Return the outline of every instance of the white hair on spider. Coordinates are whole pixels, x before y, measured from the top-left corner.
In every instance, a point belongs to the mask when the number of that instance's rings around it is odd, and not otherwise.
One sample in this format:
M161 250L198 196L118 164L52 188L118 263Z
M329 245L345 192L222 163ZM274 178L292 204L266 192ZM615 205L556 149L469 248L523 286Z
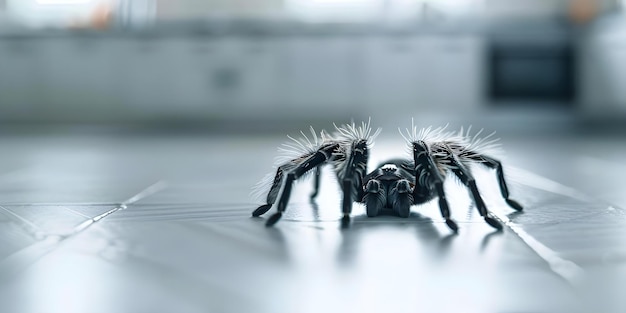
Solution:
M287 135L289 141L284 142L278 149L278 153L274 160L274 165L271 172L267 174L254 186L250 195L254 200L261 200L266 193L270 190L274 182L275 173L281 166L284 172L288 172L292 170L303 160L312 155L323 145L333 140L331 136L325 130L321 130L318 134L314 127L310 125L309 129L310 135L300 130L300 136L296 137Z
M407 128L404 133L400 128L398 129L401 136L409 143L419 141L423 141L428 144L439 142L443 142L458 141L462 140L462 136L458 133L453 131L448 130L448 124L443 126L434 128L430 126L426 128L418 128L415 124L414 118L412 119L411 128Z
M321 130L318 134L311 125L309 129L310 133L308 136L304 131L300 131L301 136L295 137L288 135L289 140L281 145L278 149L278 155L275 159L275 165L281 165L287 162L300 158L304 155L309 155L316 152L322 145L333 140L333 139L325 130Z
M459 137L463 138L464 140L461 151L454 151L459 153L462 158L474 157L482 154L486 154L499 157L503 156L504 152L501 145L499 137L495 137L496 131L492 132L482 137L481 135L485 129L481 129L472 135L471 132L472 126L470 125L465 131L462 126L458 133Z
M381 128L378 128L374 131L371 127L371 118L366 122L362 122L358 126L354 121L349 124L343 124L339 126L333 124L336 131L333 136L338 140L343 141L350 142L362 140L366 140L369 148L373 146L375 138L379 135L382 130Z

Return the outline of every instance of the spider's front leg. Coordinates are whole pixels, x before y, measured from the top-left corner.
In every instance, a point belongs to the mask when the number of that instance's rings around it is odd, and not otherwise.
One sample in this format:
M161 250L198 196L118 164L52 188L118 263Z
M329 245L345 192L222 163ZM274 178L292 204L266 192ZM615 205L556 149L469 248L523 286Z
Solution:
M289 162L278 167L271 186L266 198L266 204L259 206L252 214L253 217L258 217L264 214L269 211L276 200L286 172L288 172L298 164L295 159ZM314 185L314 191L310 196L312 202L318 194L320 184L321 174L321 164L315 168Z
M284 164L278 167L271 186L266 198L266 204L259 206L252 214L253 217L258 217L264 214L269 211L272 206L275 202L277 198L280 188L282 185L284 174L288 169L294 161L289 162L291 163Z
M343 216L341 222L343 228L349 226L353 202L356 200L360 202L362 201L365 195L365 191L363 187L363 180L367 173L367 166L369 154L367 140L358 140L353 142L352 142L349 155L347 156L343 170L338 173L342 183L341 184L343 192L342 209Z
M272 226L282 217L282 213L285 211L290 197L293 184L296 180L309 171L321 165L326 162L332 157L333 153L340 145L336 143L329 144L322 147L317 151L300 162L295 168L288 172L284 181L284 186L277 205L277 212L268 219L265 226ZM267 205L259 207L253 214L260 213L262 214L266 212L272 204L268 203ZM277 172L277 178L280 176ZM272 192L271 190L268 199Z
M444 182L443 178L432 156L428 147L425 142L420 140L412 143L414 161L416 166L414 196L415 201L420 198L418 186L425 186L434 189L438 197L441 214L449 228L456 233L458 230L458 226L455 221L451 218L449 207L444 190L443 182Z

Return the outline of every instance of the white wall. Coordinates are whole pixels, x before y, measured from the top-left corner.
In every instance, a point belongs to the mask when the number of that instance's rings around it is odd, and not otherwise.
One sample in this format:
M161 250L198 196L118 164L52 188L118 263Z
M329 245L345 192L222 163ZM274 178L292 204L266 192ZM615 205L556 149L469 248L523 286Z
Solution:
M519 17L564 16L568 14L568 11L572 3L578 0L484 0L487 15L495 17ZM622 0L588 0L600 13L618 8L618 2Z
M541 16L557 14L564 14L569 0L526 0L522 1L516 0L485 0L486 13L491 16L522 16L520 17L529 16Z
M76 23L84 23L89 19L96 9L103 5L109 5L113 13L113 23L117 23L123 25L143 25L151 23L154 20L156 12L156 0L51 0L47 1L35 0L7 0L7 15L14 21L18 23L36 28L49 27L63 28Z
M278 14L282 13L284 0L157 0L159 18L168 19L191 18L196 18L225 15L230 16L270 15Z
M36 27L59 26L68 25L71 20L77 18L84 18L95 9L99 2L95 0L87 0L69 5L46 5L38 3L37 0L7 0L7 12L15 19L26 25Z
M359 20L377 18L397 17L401 18L410 17L419 17L425 7L450 17L469 14L483 14L494 17L524 17L561 16L565 15L572 0L158 0L160 14L161 18L177 18L204 17L214 15L244 16L257 15L277 15L315 20ZM616 7L616 3L622 0L591 0L597 4L601 11Z
M283 17L317 21L332 20L343 21L377 19L414 19L422 17L425 11L429 14L451 18L461 16L518 17L565 16L572 0L150 0L155 2L158 9L158 17L162 19L193 19L219 16L232 17ZM57 26L67 24L72 18L83 17L93 10L97 3L108 1L115 3L122 2L137 4L139 0L78 0L72 5L45 5L37 4L37 0L0 0L0 8L2 1L6 1L9 13L30 26ZM618 7L617 3L622 0L590 0L597 4L600 11Z

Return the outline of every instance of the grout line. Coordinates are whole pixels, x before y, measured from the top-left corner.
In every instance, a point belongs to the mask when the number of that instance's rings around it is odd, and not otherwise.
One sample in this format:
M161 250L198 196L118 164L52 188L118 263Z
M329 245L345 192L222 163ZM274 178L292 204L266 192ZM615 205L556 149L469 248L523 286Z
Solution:
M88 227L102 219L122 209L122 207L121 206L117 206L112 209L97 216L89 219L81 223L75 227L74 228L70 234L64 236L64 240L75 235L87 229Z
M93 224L106 217L120 210L126 209L128 205L130 205L162 190L167 187L167 183L164 181L158 181L158 182L146 188L137 194L128 199L124 201L119 205L110 210L88 220L82 223L75 227L73 231L66 237L70 237L83 231Z
M92 217L88 215L75 210L70 208L66 206L59 206L66 210L83 217L89 219L93 218Z
M5 211L18 220L23 224L27 226L28 232L36 238L39 238L43 232L40 227L30 221L26 219L9 209L1 205L0 204L0 209L1 209Z
M542 243L524 230L522 226L511 221L507 216L500 212L491 211L492 214L508 227L532 250L547 263L552 271L573 286L578 286L584 281L585 271L573 261L560 257L559 254ZM584 201L596 200L595 199L571 187L559 183L550 179L520 168L509 167L519 174L523 175L525 180L524 185L534 188L542 189L551 192Z
M18 251L9 256L0 262L0 274L4 273L8 270L10 272L14 271L16 266L20 267L24 267L35 262L54 250L64 241L71 238L85 230L95 223L116 212L127 208L127 206L166 188L168 184L164 181L160 181L149 186L130 198L124 201L119 205L108 211L90 219L76 226L70 234L63 236L48 236L45 239Z
M543 244L524 230L522 226L512 222L509 218L504 215L496 214L493 210L491 213L507 226L528 246L541 258L547 263L552 271L564 279L573 286L578 286L583 280L585 273L581 267L572 261L562 258L553 250Z

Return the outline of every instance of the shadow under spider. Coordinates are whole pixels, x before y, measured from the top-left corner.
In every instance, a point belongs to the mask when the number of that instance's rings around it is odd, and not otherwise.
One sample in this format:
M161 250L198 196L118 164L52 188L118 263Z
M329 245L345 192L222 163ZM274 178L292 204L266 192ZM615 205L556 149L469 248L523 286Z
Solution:
M342 241L337 253L337 259L339 263L346 266L350 266L356 261L355 257L359 255L358 250L364 235L375 229L387 228L404 230L409 229L414 230L419 240L424 242L433 243L438 247L433 253L437 259L446 255L440 251L446 251L456 234L454 233L444 236L439 232L433 223L432 219L412 211L408 218L402 218L398 217L390 211L385 211L379 216L371 218L364 215L354 217L351 226L341 230Z
M353 216L350 227L346 228L336 225L338 231L332 231L333 235L340 236L340 243L335 253L335 258L340 266L351 266L359 260L355 259L363 254L358 251L364 248L373 249L363 236L384 228L400 230L412 230L419 241L426 245L415 249L425 248L429 252L427 256L438 262L448 258L455 240L463 231L459 233L440 231L431 218L425 216L417 212L411 212L408 218L397 217L391 210L384 210L378 217L368 217L364 215ZM292 235L288 236L290 240L286 239L282 225L266 228L270 240L279 245L282 255L286 261L290 260L290 250L299 247L302 243L294 245L288 243L293 240L299 241L297 236ZM309 242L309 248L323 246L326 236L323 232L331 231L327 225L321 225L320 207L316 201L311 199L309 203L314 223L321 227L307 225L314 229L317 234L314 238L315 243L312 247ZM480 245L479 252L483 253L493 238L502 233L501 231L494 231L484 235ZM260 218L254 219L259 222L265 220ZM330 228L335 226L332 222Z

